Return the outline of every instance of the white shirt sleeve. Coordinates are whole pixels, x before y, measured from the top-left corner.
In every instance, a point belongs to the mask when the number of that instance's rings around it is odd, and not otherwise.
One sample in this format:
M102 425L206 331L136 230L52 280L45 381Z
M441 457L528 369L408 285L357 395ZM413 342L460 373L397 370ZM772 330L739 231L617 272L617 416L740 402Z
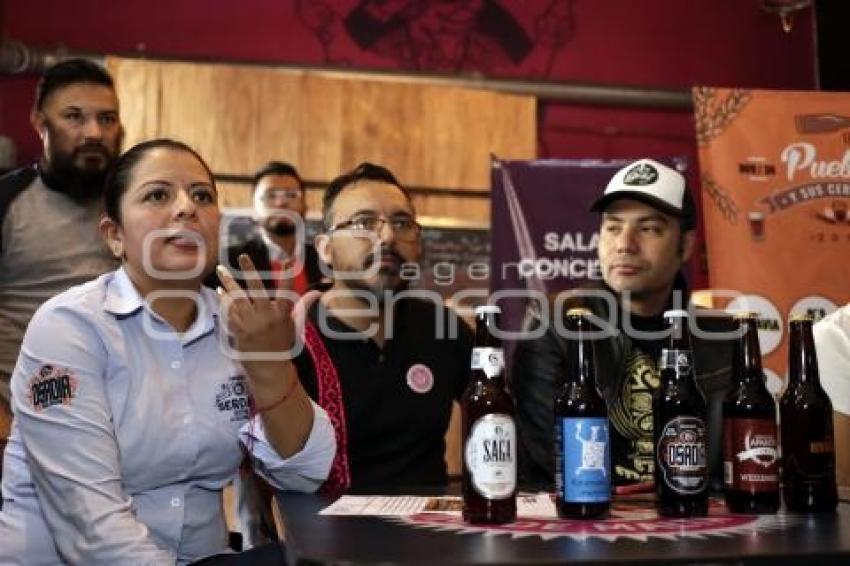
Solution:
M68 308L40 309L29 326L12 380L15 416L41 509L62 560L74 564L174 564L177 558L153 541L146 526L136 519L131 510L131 501L123 489L119 450L105 389L108 378L105 348L92 323Z
M826 391L832 403L834 410L845 415L850 415L850 304L839 309L815 324L813 331L817 354L819 371L822 385Z
M260 415L256 415L240 429L240 440L246 447L250 447L253 466L257 473L278 489L305 492L313 492L322 484L327 477L335 455L336 443L333 427L325 410L311 400L314 413L312 428L309 436L302 450L286 459L282 458L267 440Z

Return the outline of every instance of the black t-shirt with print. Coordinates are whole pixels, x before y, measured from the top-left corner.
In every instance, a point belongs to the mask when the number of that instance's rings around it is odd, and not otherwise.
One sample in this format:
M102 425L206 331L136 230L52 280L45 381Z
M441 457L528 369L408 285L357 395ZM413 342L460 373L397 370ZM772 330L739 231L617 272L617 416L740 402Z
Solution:
M659 386L659 376L658 363L661 351L666 341L663 336L641 336L640 332L661 334L667 327L662 316L645 317L624 313L629 319L623 321L621 330L627 335L630 348L626 348L624 364L626 374L621 390L616 399L609 407L609 415L611 426L612 478L614 486L641 482L651 482L654 478L654 458L652 396Z

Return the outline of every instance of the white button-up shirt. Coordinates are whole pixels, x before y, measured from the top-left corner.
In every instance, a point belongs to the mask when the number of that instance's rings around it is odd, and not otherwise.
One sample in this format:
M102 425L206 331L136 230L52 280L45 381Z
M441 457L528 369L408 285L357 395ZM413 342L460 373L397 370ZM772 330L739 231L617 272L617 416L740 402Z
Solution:
M313 428L302 451L283 460L266 441L260 417L249 420L248 389L241 367L226 356L220 342L227 339L218 321L218 303L213 291L204 288L197 297L198 317L184 334L175 333L143 300L122 268L54 297L40 308L29 326L12 379L14 423L4 460L2 483L4 502L0 517L0 564L181 564L227 549L227 534L221 502L221 489L232 480L243 457L243 447L250 447L253 467L277 488L304 491L316 490L328 473L335 450L334 432L325 412L314 404Z

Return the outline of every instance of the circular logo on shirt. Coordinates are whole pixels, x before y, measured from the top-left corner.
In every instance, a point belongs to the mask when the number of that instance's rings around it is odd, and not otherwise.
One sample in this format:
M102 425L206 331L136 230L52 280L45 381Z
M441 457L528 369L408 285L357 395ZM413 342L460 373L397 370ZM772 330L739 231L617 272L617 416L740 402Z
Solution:
M434 377L430 368L423 364L415 364L409 368L406 377L407 385L416 393L424 394L428 392L432 389L434 382Z

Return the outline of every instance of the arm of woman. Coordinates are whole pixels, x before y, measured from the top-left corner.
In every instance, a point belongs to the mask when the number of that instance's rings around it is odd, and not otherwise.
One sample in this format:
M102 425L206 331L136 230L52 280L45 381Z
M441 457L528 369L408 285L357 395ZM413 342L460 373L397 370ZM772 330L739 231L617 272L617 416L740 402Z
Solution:
M120 454L105 389L108 380L105 348L91 321L68 308L49 303L37 312L29 325L11 382L17 423L40 507L60 556L67 562L76 564L175 563L176 557L156 545L145 525L137 520L132 512L130 499L123 489Z
M226 327L232 338L251 390L255 411L252 422L261 426L246 431L246 444L252 448L253 455L268 468L258 470L267 478L271 473L279 486L305 490L315 489L327 476L335 451L335 438L328 418L324 411L309 399L301 384L291 359L295 353L296 335L292 317L293 299L285 290L270 297L248 256L243 255L238 258L247 286L247 292L242 289L226 269L219 267L218 273L221 281L222 308ZM285 463L275 463L263 449L266 442Z

